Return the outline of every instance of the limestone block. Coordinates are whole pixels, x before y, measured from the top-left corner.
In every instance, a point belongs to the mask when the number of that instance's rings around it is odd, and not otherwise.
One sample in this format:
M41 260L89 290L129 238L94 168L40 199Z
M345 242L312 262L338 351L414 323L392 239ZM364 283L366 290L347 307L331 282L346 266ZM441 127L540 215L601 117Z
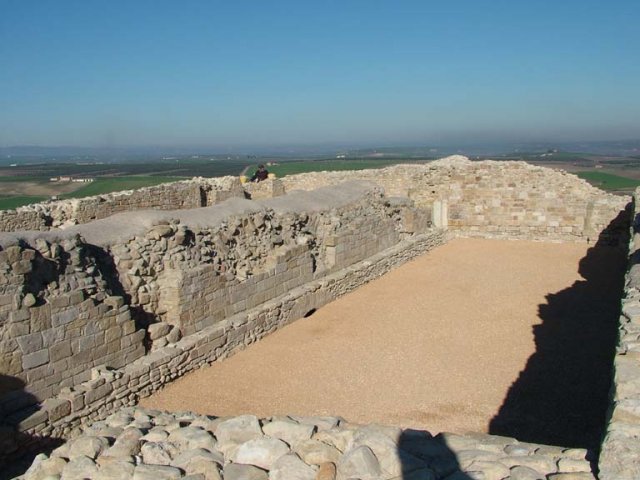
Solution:
M361 446L347 451L337 464L337 480L347 480L351 478L359 478L362 480L374 480L380 477L381 471L378 460L370 448L365 446Z
M231 460L235 463L239 463L257 466L264 469L269 470L280 457L289 453L289 448L283 441L269 437L262 437L256 439L250 440L239 445L231 456Z
M170 465L174 456L178 454L178 449L170 443L166 442L161 442L157 443L153 442L148 442L141 446L140 452L144 463L156 465Z
M86 457L94 460L109 447L109 443L107 439L103 437L89 436L85 436L72 442L69 447L69 457L72 462L74 459Z
M307 465L294 454L288 454L279 458L273 465L269 473L269 480L315 480L316 476L316 470L308 465Z
M327 463L337 463L341 455L340 451L333 447L317 440L309 439L295 445L294 450L304 462L310 465L321 465Z
M224 466L223 472L225 480L268 480L268 475L266 471L251 465L229 463Z
M48 418L51 423L71 413L71 404L68 400L59 398L49 398L42 403L42 408L47 411Z
M167 440L187 449L192 449L203 448L213 452L216 450L216 441L212 433L202 429L194 427L185 427L172 431Z
M30 369L44 364L49 361L49 350L43 349L30 354L22 355L22 363L23 369Z
M148 330L149 335L151 340L156 340L168 334L171 328L170 324L163 322L153 324L149 325Z
M43 341L42 334L39 332L29 334L25 335L15 338L18 344L22 353L26 355L33 353L42 349L43 347Z
M159 465L139 465L135 467L133 477L134 480L176 480L182 477L181 471L177 468L169 466Z

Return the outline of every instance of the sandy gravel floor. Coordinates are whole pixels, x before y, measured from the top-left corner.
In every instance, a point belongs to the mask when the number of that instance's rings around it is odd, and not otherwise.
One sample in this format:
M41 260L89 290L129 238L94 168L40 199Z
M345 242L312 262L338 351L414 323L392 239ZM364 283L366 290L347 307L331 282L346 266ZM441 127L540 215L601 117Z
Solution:
M554 244L514 241L457 239L405 265L285 328L219 364L194 372L141 402L144 406L172 410L193 410L200 413L221 416L249 413L265 416L278 414L339 415L356 422L375 422L427 429L433 433L441 431L488 431L490 422L500 410L511 387L520 377L536 347L533 327L540 324L549 301L585 282L579 271L580 260L587 254L587 244ZM621 274L618 265L607 274ZM594 291L586 291L585 295L594 296Z

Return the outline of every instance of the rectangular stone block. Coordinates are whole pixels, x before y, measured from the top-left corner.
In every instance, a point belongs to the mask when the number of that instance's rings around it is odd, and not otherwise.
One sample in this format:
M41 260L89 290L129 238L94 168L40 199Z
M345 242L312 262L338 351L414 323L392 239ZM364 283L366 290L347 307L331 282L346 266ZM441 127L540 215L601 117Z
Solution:
M93 403L105 397L112 392L112 387L110 383L106 383L85 393L85 404L88 405Z
M29 334L18 337L16 339L22 353L27 354L33 353L42 349L43 347L43 340L42 336L40 332Z
M67 358L71 356L71 345L69 340L64 340L54 345L49 348L50 355L50 359L52 362L56 362L62 359Z
M55 328L50 328L46 330L42 331L43 345L46 347L50 347L55 345L58 343L63 341L65 336L65 327L57 327Z
M51 398L43 401L42 407L47 413L49 421L53 422L71 413L71 404L69 400L58 398Z
M46 349L45 349L29 354L23 355L22 360L22 364L24 369L28 369L37 367L46 363L49 361L49 351Z
M57 327L67 325L74 321L78 317L78 313L77 308L73 307L68 309L57 312L51 314L51 321L53 327Z
M69 296L65 295L59 295L61 296L54 297L49 300L49 302L53 308L63 308L69 306L70 302Z

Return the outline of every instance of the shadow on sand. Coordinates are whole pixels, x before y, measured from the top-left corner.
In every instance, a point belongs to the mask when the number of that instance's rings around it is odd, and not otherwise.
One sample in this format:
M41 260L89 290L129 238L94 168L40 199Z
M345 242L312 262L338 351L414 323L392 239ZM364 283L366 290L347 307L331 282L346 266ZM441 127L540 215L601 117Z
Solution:
M19 433L16 428L18 424L32 414L40 409L37 398L24 390L25 383L17 377L0 374L0 480L7 480L23 474L31 464L38 453L48 453L63 443L60 439L49 437L42 439Z
M629 212L623 211L611 223L579 263L579 273L585 280L576 281L571 287L547 296L547 303L539 305L540 324L533 327L536 349L517 379L511 386L499 411L490 422L489 434L515 438L519 441L566 447L576 447L590 450L592 463L597 457L597 451L605 428L612 364L617 338L618 320L627 264L628 224ZM398 441L400 458L406 452L425 461L433 471L436 479L457 480L471 480L473 477L461 471L456 456L440 435L431 440L422 432L406 430ZM417 472L410 461L403 462L403 480L433 478Z
M547 296L547 303L539 305L540 324L533 327L536 349L517 379L511 386L499 411L490 423L489 430L491 434L514 437L522 441L567 447L580 447L596 452L605 428L612 364L617 337L617 329L627 261L627 237L620 233L617 245L611 245L611 235L603 235L580 262L578 271L584 280L576 281L571 287ZM610 224L620 228L622 217Z

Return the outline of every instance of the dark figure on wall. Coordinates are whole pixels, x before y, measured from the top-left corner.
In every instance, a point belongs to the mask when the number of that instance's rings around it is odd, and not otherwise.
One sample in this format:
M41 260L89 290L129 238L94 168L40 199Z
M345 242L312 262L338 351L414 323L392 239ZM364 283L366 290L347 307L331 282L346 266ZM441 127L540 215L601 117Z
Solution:
M253 182L259 182L267 179L269 174L264 165L260 164L258 167L258 169L255 173L251 178L250 181Z

